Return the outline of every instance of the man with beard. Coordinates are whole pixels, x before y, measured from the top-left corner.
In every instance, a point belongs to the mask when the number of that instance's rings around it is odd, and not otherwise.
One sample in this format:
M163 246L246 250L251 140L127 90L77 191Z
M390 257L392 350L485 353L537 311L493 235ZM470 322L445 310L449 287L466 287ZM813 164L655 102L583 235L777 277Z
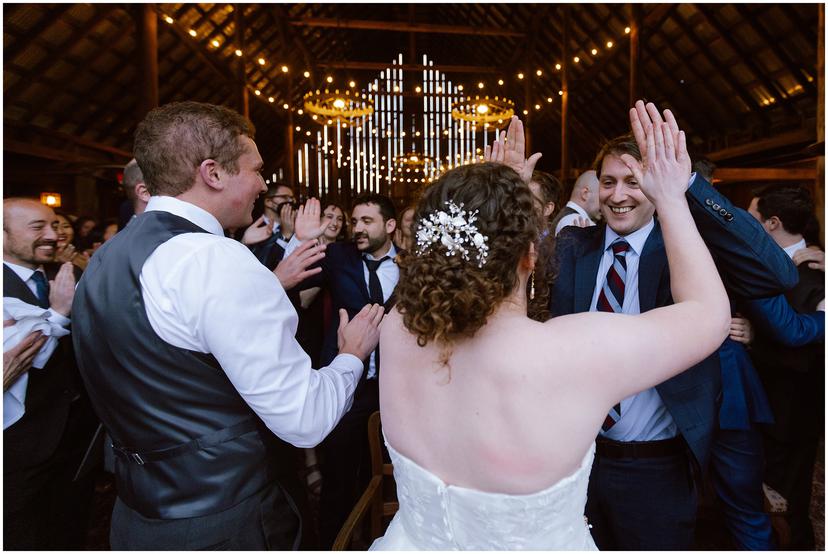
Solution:
M80 549L83 545L95 478L84 464L84 471L79 471L97 422L77 373L70 338L59 340L45 363L35 362L34 366L9 384L22 387L25 395L23 415L4 429L4 526L3 547L10 550L57 550ZM68 327L73 302L75 280L71 263L63 263L53 280L49 281L43 267L55 262L58 220L54 212L34 199L9 198L4 200L3 213L4 297L15 298L48 311L45 316L52 327Z
M396 213L393 203L388 197L373 193L367 193L355 198L351 219L353 234L353 243L332 243L327 246L326 256L320 263L323 272L304 281L300 287L325 286L330 291L334 310L345 309L351 315L370 303L384 304L387 311L390 307L388 303L399 278L399 271L395 260L398 250L392 241L396 227ZM320 548L330 548L339 530L368 481L370 470L370 463L366 429L368 417L379 408L378 389L378 376L380 354L377 348L366 362L365 371L355 393L353 406L322 444L323 459L320 467L323 481L320 502ZM288 256L301 241L318 239L327 225L326 219L320 227L320 203L312 198L300 209L296 218L295 235L285 252ZM331 358L335 345L336 329L332 327L326 331L321 358L322 364Z

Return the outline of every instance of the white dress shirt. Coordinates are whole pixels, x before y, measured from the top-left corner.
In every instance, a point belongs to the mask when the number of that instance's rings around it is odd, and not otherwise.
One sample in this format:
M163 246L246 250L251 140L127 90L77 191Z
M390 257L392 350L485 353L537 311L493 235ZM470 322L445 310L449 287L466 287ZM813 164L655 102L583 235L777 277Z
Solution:
M576 203L572 201L568 201L565 207L573 208L578 213L574 214L568 214L560 219L556 226L555 233L556 237L560 233L563 228L567 226L574 225L575 220L580 216L590 222L590 225L595 225L595 222L590 217L586 210Z
M4 261L4 264L10 268L14 273L18 275L37 298L37 287L32 277L35 271L40 271L45 276L45 272L41 266L36 270ZM66 327L71 323L70 318L58 313L51 309L46 320L51 323Z
M224 237L221 225L210 213L192 204L171 197L153 196L145 211L165 211L189 220L209 233L182 233L161 244L145 262L140 275L140 283L149 323L161 339L177 347L213 355L241 396L274 434L298 447L314 447L330 432L351 405L353 394L363 369L362 361L352 355L340 354L326 367L314 371L308 356L295 340L298 317L277 278L239 242Z
M800 250L808 247L804 238L798 242L794 244L784 248L783 249L788 256L792 259L795 253Z
M371 260L377 260L387 256L391 259L379 265L377 273L383 293L383 303L387 302L396 286L399 280L399 269L396 263L396 258L397 252L395 247L392 243L388 252L384 255L377 258L369 254L364 255ZM376 356L375 350L370 355L366 379L372 379L376 377L377 373L375 360ZM286 258L302 244L294 234L287 246L284 256ZM363 261L363 272L367 290L370 290L369 281L369 272L367 266Z
M621 400L621 417L608 432L601 431L601 436L618 441L651 441L671 438L677 435L677 427L656 389L651 388ZM649 223L629 235L622 237L606 226L604 245L605 249L599 265L590 311L596 311L597 301L608 271L613 262L614 256L610 246L618 238L624 238L630 246L626 254L626 270L625 291L622 312L626 314L640 314L638 279L640 257L645 243L655 225L652 218Z

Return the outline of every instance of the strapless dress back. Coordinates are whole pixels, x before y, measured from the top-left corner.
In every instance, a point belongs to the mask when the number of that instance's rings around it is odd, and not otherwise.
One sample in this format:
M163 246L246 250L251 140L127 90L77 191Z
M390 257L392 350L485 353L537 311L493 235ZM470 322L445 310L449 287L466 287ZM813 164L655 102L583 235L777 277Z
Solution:
M546 489L532 494L518 495L486 492L446 484L437 477L398 452L386 441L393 464L400 508L388 527L385 535L374 542L370 550L596 550L584 516L588 481L594 455L594 443L586 454L579 468L572 474Z

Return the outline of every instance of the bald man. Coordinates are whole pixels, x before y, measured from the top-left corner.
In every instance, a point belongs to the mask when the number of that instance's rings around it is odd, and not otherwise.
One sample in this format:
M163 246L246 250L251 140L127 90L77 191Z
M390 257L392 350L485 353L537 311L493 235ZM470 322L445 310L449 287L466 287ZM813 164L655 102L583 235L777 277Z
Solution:
M27 373L25 414L3 431L4 455L4 514L3 547L8 550L69 550L83 547L94 485L93 465L81 464L98 424L77 374L70 338L64 337L42 368L31 368ZM49 310L47 319L53 324L68 327L73 300L75 280L71 263L62 264L53 281L48 281L43 268L55 260L58 220L52 210L34 199L10 198L4 200L3 213L4 297L17 298L28 304Z
M595 170L590 170L581 174L576 181L571 194L570 199L552 223L555 229L556 237L563 228L569 225L576 225L578 218L585 220L590 225L595 225L600 213L598 198L598 179Z

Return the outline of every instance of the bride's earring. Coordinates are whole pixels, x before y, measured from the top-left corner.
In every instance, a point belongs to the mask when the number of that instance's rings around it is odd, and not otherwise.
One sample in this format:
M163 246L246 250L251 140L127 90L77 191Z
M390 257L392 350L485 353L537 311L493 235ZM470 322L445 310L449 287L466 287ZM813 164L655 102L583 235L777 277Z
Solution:
M529 300L534 300L535 296L535 287L534 278L535 276L534 269L531 274L530 281L531 279L530 286Z

